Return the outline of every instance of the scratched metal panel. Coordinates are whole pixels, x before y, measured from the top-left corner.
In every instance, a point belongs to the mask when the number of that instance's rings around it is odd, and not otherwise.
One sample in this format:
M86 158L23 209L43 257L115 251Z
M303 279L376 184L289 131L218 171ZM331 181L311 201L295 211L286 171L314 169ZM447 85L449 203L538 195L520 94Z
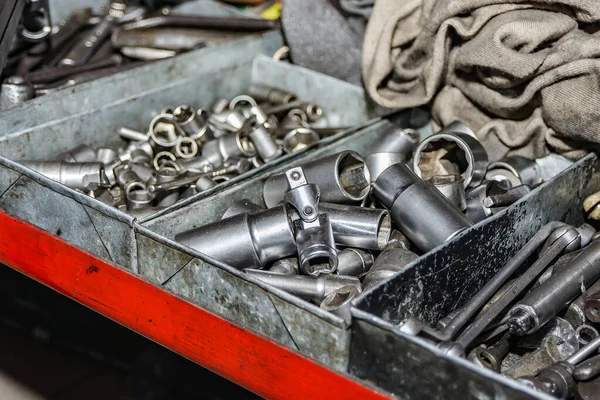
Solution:
M135 271L137 267L133 236L133 218L120 216L112 209L80 193L70 190L55 182L8 160L0 156L0 209L24 220L116 265Z
M240 326L263 335L285 346L309 356L338 371L346 371L348 360L349 334L342 320L317 308L317 312L308 311L310 305L284 292L267 288L264 283L254 279L247 279L243 273L227 266L207 262L203 260L204 256L191 257L196 253L140 226L135 229L139 252L139 272L173 293ZM155 270L163 273L151 272L149 277L143 272ZM156 279L160 273L162 281Z
M597 156L592 154L581 160L504 211L466 231L451 242L415 261L404 270L375 288L362 294L355 304L353 315L365 321L359 325L371 333L371 340L382 343L383 339L392 346L404 346L408 339L398 331L398 325L409 316L414 316L432 325L450 312L460 307L480 289L536 232L542 225L554 220L559 220L572 224L584 223L582 202L585 197L600 189L600 163ZM393 367L401 374L412 374L410 365L399 359L392 365L376 362L382 356L363 340L353 340L361 335L355 323L353 330L352 355L350 369L358 377L372 380L395 393L405 389L406 382L395 383L384 376ZM499 393L511 398L506 385L515 383L496 374L492 377L504 385ZM440 378L440 384L450 384L455 378L449 373ZM425 359L425 350L414 350L415 359ZM454 396L459 397L462 392L458 388ZM483 374L484 370L474 369ZM365 328L369 323L373 326Z

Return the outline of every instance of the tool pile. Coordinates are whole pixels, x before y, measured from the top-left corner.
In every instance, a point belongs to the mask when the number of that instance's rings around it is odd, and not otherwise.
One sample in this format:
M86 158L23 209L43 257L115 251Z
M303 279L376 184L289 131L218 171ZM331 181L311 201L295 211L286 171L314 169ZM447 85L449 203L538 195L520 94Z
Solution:
M167 58L221 41L232 39L244 34L278 28L278 22L260 19L180 15L167 6L154 10L145 5L113 0L110 4L102 4L93 9L89 8L74 11L67 20L56 21L52 27L47 9L36 21L27 23L30 29L22 28L9 53L7 66L3 72L5 78L0 89L0 110L12 108L32 98L142 65L146 62Z
M508 168L510 159L489 168L486 152L464 124L456 122L419 143L419 133L411 129L397 129L383 136L365 157L354 151L342 151L288 169L284 172L266 177L263 188L264 206L245 199L232 203L220 220L176 235L177 241L268 284L318 304L348 320L350 302L362 291L376 286L404 268L423 254L444 243L471 226L518 200L544 179L535 161L526 162L529 169Z
M318 104L301 102L295 94L262 85L252 85L249 89L250 95L240 95L229 101L220 99L208 110L185 105L165 108L152 119L146 133L123 127L118 132L128 144L118 149L106 148L93 149L83 144L48 161L22 161L22 164L69 187L83 192L103 202L139 217L147 215L208 189L276 159L286 153L299 151L318 141L322 137L311 125L324 115ZM321 135L330 134L326 128Z

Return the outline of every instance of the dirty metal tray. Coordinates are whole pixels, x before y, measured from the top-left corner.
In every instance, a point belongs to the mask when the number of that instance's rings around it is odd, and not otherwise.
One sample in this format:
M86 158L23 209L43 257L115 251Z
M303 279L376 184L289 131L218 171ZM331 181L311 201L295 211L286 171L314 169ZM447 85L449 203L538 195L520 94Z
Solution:
M552 398L530 390L515 381L476 366L465 360L444 355L433 346L421 340L399 332L398 325L409 316L416 317L432 326L450 312L462 306L470 298L547 222L558 220L577 225L584 222L583 199L600 189L600 162L597 156L592 154L576 163L507 209L467 230L455 239L412 263L404 270L380 285L361 295L353 308L352 339L349 370L353 375L373 382L382 388L404 398L446 398L450 399L481 398Z

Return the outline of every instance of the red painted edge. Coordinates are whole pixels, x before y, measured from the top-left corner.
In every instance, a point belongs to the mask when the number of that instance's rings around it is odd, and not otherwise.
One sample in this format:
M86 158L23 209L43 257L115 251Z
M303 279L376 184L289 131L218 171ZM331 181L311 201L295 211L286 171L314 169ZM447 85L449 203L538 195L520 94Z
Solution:
M120 268L110 264L34 226L0 211L0 262L152 340L225 377L263 397L277 399L307 398L358 399L386 399L386 395L381 394L263 337L243 329L160 288L151 284Z

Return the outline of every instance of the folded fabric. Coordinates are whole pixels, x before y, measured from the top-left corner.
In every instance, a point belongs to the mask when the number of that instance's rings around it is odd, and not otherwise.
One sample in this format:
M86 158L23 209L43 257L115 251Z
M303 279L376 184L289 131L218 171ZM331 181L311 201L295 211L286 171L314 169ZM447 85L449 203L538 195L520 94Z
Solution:
M430 104L434 120L442 126L459 118L474 130L494 160L509 154L537 158L554 151L575 159L584 155L593 143L600 143L600 9L597 0L544 0L533 3L523 1L475 0L377 0L366 30L362 59L362 73L367 92L380 105L391 108L407 108Z

